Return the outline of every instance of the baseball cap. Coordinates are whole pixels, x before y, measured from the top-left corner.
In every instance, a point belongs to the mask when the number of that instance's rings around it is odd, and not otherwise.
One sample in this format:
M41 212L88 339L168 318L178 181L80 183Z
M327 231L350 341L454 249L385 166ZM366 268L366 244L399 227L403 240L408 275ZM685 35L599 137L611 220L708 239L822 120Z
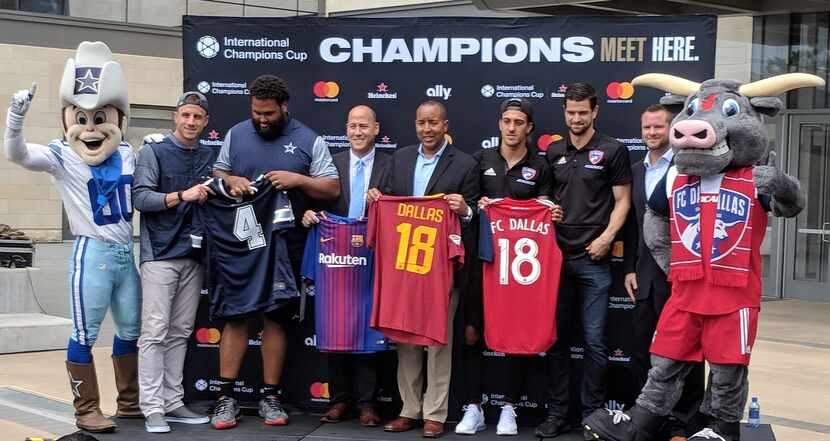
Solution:
M523 112L527 117L529 122L533 122L533 108L532 104L529 100L522 98L508 98L501 103L500 110L500 114L502 114L508 110L517 110Z
M176 106L177 109L185 105L196 105L202 107L206 113L209 113L209 110L207 98L201 93L196 91L189 91L182 94L177 101Z

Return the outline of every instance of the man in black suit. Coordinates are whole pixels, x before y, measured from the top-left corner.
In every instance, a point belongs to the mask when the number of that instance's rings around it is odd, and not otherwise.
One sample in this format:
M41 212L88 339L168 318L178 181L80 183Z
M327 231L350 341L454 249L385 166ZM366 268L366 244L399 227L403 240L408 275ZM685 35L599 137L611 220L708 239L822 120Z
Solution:
M649 367L649 348L660 313L670 294L671 288L666 275L653 258L643 239L642 228L646 205L656 186L672 164L673 152L669 145L669 129L673 114L662 105L656 104L647 108L641 116L641 135L648 152L643 161L637 161L631 166L632 176L632 203L634 210L630 212L626 227L626 235L624 256L625 280L624 284L627 294L635 304L634 336L637 342L636 363L643 370L638 370L637 391L645 384ZM686 427L696 413L704 394L704 370L702 362L686 379L682 397L675 408L667 429L673 441L685 440Z
M328 210L334 214L354 218L364 217L366 210L366 193L369 188L377 187L384 179L390 162L390 155L375 152L375 139L379 132L379 125L374 111L369 106L359 105L349 111L346 126L346 134L350 144L350 150L333 155L333 161L338 173L341 185L341 193ZM380 419L375 409L375 397L377 382L375 354L328 353L328 363L330 375L330 388L332 405L326 414L321 418L321 422L336 423L342 420L349 407L349 402L354 401L359 410L359 419L361 426L374 427L380 423ZM302 222L305 228L320 222L320 217L325 217L325 211L317 213L308 209L304 214Z
M426 101L419 106L416 112L415 128L420 144L403 147L393 154L388 179L378 188L369 189L369 201L377 200L382 193L397 196L421 196L439 193L444 193L450 210L460 217L462 225L468 226L473 216L473 209L479 197L479 184L477 164L473 158L448 142L446 136L448 129L447 111L443 104L435 101ZM398 344L398 384L403 404L400 416L383 427L386 431L399 432L411 430L419 419L424 419L423 436L432 438L442 436L447 413L452 352L452 325L459 298L457 289L453 287L447 320L449 320L447 346L427 346L427 391L422 395L424 350L422 346ZM455 273L455 287L465 283L464 270ZM469 252L470 234L465 234L465 247Z

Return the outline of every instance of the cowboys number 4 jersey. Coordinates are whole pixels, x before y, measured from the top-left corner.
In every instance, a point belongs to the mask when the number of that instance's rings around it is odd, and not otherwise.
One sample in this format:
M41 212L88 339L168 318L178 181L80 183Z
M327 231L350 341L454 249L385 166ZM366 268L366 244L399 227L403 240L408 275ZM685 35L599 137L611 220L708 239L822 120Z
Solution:
M275 189L267 179L260 178L251 184L255 192L240 199L229 195L221 179L211 179L207 184L214 192L198 210L204 234L203 242L208 268L207 277L211 300L211 318L228 318L256 312L266 312L277 308L280 301L298 296L283 233L294 226L294 218L290 202L286 193Z

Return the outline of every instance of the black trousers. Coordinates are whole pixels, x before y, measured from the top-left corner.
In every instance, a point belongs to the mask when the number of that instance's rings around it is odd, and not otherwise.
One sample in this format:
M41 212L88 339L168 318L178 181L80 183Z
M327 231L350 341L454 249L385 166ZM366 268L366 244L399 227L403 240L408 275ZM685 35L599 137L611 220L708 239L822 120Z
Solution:
M550 377L547 407L548 414L568 419L571 378L570 347L579 333L583 333L584 347L580 391L581 409L583 418L596 410L604 407L606 387L607 352L604 340L608 309L609 291L612 283L609 260L593 261L586 256L566 260L563 263L556 313L558 341L548 350L548 366ZM575 318L581 318L581 326L576 325Z
M696 363L686 378L680 399L673 409L666 428L669 436L687 436L689 432L695 432L697 428L692 426L696 423L695 419L704 396L705 386L705 371L704 362ZM641 390L646 382L651 364L651 359L649 350L659 317L660 312L666 301L652 295L648 299L637 300L634 310L634 334L638 345L635 354L637 365L641 367L637 372L637 389Z
M358 408L375 407L375 397L377 385L376 354L328 353L328 361L330 377L331 404L342 402L356 404Z

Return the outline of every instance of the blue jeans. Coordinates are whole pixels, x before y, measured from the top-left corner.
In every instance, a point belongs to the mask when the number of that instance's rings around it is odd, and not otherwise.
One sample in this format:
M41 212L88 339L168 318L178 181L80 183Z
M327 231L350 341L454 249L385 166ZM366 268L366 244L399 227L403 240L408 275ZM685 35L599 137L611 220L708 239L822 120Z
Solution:
M70 301L73 325L72 339L84 346L93 346L98 336L101 324L109 308L116 327L116 334L122 340L132 341L139 338L141 315L141 296L140 279L134 263L132 244L118 244L101 241L80 235L75 241L69 264Z
M600 261L593 261L587 256L564 260L557 309L557 328L558 340L549 351L549 361L552 374L548 405L548 413L565 419L568 413L570 384L570 348L577 333L581 332L584 340L583 373L580 391L583 417L598 409L603 407L605 396L605 376L607 364L607 354L604 338L608 309L609 291L612 283L609 260L605 259ZM573 319L577 314L581 315L582 328L575 327Z

